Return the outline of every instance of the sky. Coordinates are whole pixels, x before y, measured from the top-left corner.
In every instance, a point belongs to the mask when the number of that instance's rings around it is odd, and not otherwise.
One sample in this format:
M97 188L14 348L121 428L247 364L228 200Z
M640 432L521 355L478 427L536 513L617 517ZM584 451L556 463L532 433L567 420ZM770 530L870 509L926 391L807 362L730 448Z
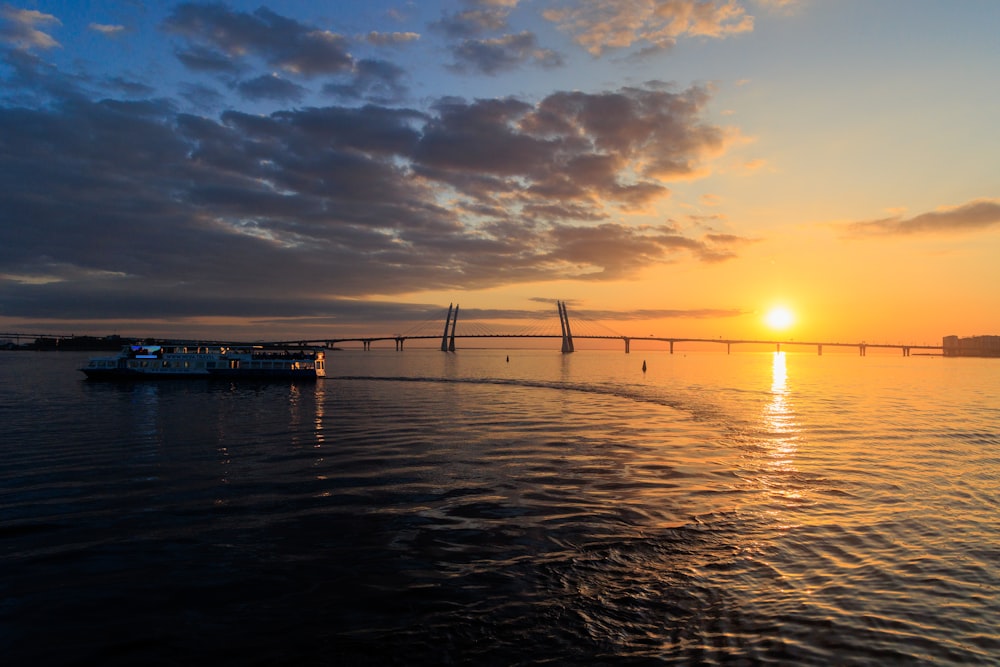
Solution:
M543 317L558 331L556 300L564 301L573 320L624 335L643 335L939 344L943 335L1000 334L1000 41L1000 2L988 0L537 0L197 2L0 0L0 331L273 339L379 335L415 330L460 303L464 321L511 331ZM776 332L766 314L781 305L793 316L789 327Z

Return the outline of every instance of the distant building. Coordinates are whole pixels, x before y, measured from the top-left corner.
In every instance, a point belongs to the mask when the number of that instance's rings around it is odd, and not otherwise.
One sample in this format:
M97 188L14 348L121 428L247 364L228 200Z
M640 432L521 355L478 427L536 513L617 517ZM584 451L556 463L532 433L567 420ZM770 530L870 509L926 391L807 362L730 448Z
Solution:
M943 355L948 356L981 357L1000 357L1000 336L994 335L985 335L962 338L953 335L943 337L942 341Z

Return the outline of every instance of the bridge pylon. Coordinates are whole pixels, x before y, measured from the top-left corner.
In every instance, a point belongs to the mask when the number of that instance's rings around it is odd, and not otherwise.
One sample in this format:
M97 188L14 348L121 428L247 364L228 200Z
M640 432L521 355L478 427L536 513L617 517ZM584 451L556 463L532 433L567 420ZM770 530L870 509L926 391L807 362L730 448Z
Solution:
M450 304L445 323L441 343L441 351L445 352L448 351L448 334L449 326L451 322L452 313L453 309L453 304Z
M441 351L446 351L455 352L455 347L456 328L459 306L456 304L450 304L445 324L441 342ZM449 336L449 324L450 326L450 339Z
M459 307L456 303L454 314L452 321L452 325L450 338L449 343L449 352L455 352L455 345L456 329Z
M557 301L557 305L559 312L560 321L562 336L562 346L561 350L563 354L575 352L574 345L567 311L565 303L561 301Z

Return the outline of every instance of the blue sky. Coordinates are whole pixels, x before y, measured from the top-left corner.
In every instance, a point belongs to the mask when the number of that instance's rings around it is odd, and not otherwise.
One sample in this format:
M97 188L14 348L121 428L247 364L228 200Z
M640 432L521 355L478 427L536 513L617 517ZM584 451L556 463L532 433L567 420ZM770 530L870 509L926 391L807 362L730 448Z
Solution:
M1000 3L989 1L726 0L363 2L38 2L0 4L0 197L0 330L305 335L334 328L376 328L460 301L468 312L516 319L559 298L622 329L639 317L680 335L751 334L760 313L779 301L797 312L805 334L890 339L994 332L1000 209L996 25L1000 25Z

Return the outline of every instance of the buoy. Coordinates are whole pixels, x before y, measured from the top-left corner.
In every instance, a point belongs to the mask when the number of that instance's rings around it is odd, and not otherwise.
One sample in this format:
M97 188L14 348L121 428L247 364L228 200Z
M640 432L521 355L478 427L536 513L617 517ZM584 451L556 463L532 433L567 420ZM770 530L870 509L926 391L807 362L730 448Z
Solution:
M642 371L645 373L647 369L646 361L644 359L642 367Z

